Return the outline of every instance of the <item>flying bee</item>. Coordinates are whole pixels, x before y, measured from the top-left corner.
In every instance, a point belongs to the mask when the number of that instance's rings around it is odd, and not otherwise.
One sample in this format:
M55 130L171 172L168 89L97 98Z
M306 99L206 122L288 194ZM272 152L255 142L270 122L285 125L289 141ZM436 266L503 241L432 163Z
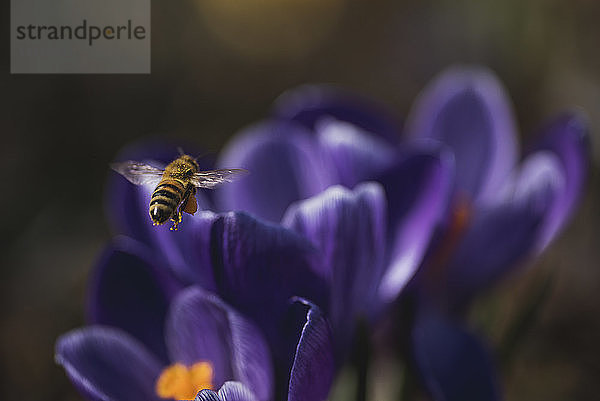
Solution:
M162 225L170 218L173 222L172 230L177 230L178 226L182 219L182 211L192 215L197 211L196 192L197 188L213 188L218 185L226 182L230 182L248 171L243 169L224 169L201 171L195 158L182 153L181 156L171 162L162 170L141 162L128 161L111 164L111 168L123 176L134 185L156 185L149 204L149 215L154 225Z

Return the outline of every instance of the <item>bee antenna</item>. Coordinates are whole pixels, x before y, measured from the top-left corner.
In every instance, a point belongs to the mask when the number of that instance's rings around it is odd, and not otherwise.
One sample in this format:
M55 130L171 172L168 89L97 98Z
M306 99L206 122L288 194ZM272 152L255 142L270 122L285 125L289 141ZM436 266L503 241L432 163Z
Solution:
M198 160L213 152L210 151L206 151L200 154L196 157L195 158L196 161L200 161Z
M180 156L183 156L185 154L182 148L183 147L178 146L177 149L178 152Z

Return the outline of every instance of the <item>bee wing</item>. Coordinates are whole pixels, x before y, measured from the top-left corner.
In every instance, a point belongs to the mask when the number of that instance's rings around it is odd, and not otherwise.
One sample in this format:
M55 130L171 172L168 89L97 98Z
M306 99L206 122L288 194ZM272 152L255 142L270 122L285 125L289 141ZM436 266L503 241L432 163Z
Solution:
M123 162L113 163L110 166L113 170L124 176L127 180L136 185L142 185L157 184L162 177L164 170L156 168L141 162L131 161L127 161Z
M220 169L216 170L212 170L202 171L194 174L190 182L197 187L202 188L213 188L216 186L226 182L231 182L243 175L247 174L249 172L244 169Z

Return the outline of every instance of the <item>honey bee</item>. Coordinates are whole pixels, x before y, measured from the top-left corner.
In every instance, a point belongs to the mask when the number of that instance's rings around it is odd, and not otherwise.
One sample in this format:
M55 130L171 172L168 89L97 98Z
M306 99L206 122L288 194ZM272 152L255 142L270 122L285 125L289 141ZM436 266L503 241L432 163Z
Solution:
M171 219L173 223L171 230L177 230L178 226L182 219L182 211L193 215L197 210L197 204L195 196L197 188L213 188L218 185L226 182L230 182L248 171L243 169L224 169L200 171L198 163L194 157L181 153L181 156L171 162L162 170L141 162L128 161L111 164L111 168L123 176L130 182L136 185L156 185L149 204L149 215L154 225L161 225Z

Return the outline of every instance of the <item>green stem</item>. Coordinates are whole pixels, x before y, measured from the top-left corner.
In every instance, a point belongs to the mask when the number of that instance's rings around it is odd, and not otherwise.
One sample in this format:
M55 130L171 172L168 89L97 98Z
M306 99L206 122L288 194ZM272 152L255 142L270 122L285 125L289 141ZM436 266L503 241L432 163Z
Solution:
M500 362L505 369L509 368L510 362L515 351L536 322L551 291L553 283L553 277L552 273L548 273L541 283L536 286L532 291L524 306L513 320L498 348L498 354Z
M356 345L355 352L355 360L357 377L356 386L356 401L366 401L368 392L368 377L370 349L370 344L368 336L367 326L365 320L360 320L357 327Z
M415 383L415 379L412 373L406 364L403 369L402 380L402 384L401 384L399 400L404 401L410 401L416 398L415 397L417 388Z

